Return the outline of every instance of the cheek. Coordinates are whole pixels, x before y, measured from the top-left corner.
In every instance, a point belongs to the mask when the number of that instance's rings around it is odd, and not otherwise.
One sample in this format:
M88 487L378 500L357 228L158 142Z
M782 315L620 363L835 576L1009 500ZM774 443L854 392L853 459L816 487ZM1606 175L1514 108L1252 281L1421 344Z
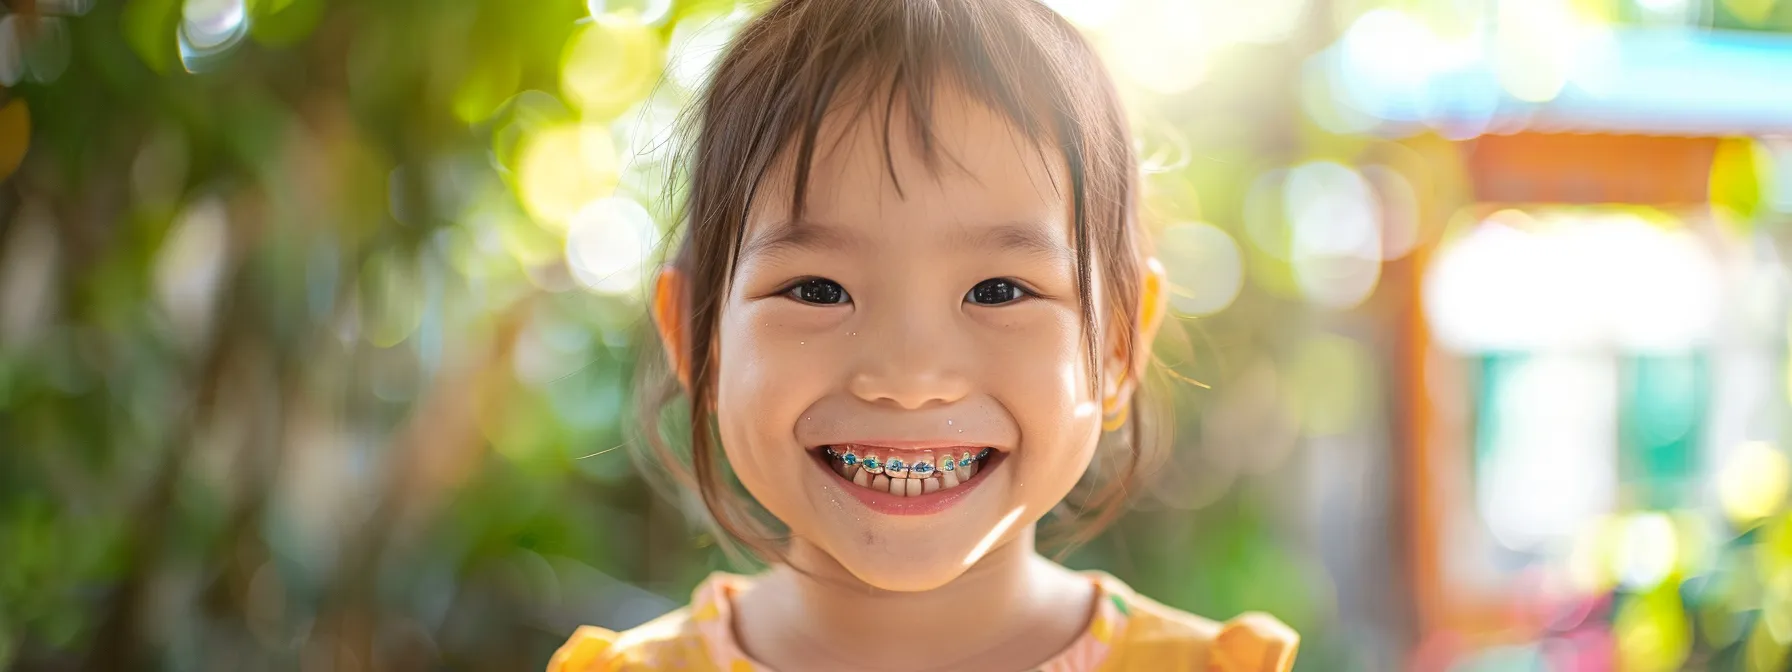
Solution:
M1085 461L1099 429L1098 401L1092 397L1087 359L1087 347L1082 337L1080 318L1068 310L1055 312L1040 319L1017 320L992 331L992 343L984 347L989 363L985 376L990 387L1020 425L1023 444L1039 462L1048 462L1054 469L1076 469L1075 461Z
M766 302L753 302L729 308L719 322L717 334L720 365L717 371L718 400L749 401L752 407L742 409L755 414L763 407L774 407L780 404L805 406L827 387L836 349L820 332L813 316L795 315L780 306ZM786 426L781 429L788 432L793 428Z
M718 366L715 377L717 422L723 445L737 474L760 497L762 487L799 465L797 461L806 457L795 445L794 429L801 413L828 389L825 373L834 367L817 365L826 361L826 350L820 341L803 335L804 326L779 317L777 311L753 303L727 308L718 324Z

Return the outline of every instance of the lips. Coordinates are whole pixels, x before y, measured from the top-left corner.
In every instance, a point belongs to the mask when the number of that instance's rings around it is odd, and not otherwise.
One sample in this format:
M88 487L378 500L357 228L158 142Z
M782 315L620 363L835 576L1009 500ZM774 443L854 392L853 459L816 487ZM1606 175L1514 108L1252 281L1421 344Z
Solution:
M995 452L992 448L983 446L943 446L939 448L904 450L860 444L838 444L820 447L819 451L831 469L855 486L898 496L912 497L960 487L974 479L985 467Z

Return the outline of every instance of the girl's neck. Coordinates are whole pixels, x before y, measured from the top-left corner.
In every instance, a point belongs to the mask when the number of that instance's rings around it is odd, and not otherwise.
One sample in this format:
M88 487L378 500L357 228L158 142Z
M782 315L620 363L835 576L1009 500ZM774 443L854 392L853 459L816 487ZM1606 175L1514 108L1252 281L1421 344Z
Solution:
M995 548L954 581L931 591L890 592L864 584L821 550L800 540L793 541L787 565L779 565L737 598L735 632L747 654L785 672L803 669L996 669L1038 664L1069 645L1083 631L1093 610L1093 583L1036 554L1033 531L1028 527L1015 540Z

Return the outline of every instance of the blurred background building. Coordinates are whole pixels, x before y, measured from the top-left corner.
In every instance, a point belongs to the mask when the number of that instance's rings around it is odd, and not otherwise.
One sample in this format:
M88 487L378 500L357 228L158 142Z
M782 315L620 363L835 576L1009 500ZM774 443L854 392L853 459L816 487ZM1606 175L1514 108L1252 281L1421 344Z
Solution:
M666 186L675 120L728 38L759 6L727 0L6 0L0 25L0 669L536 670L577 623L632 627L682 602L703 574L728 564L676 494L656 494L630 461L635 367L649 333L641 300L679 191ZM1156 357L1179 437L1173 461L1118 527L1067 557L1072 566L1105 568L1166 603L1215 617L1266 609L1305 633L1299 670L1601 671L1792 669L1792 514L1788 514L1792 207L1792 0L1055 0L1052 5L1095 37L1124 88L1145 161L1149 224L1174 285L1174 315Z

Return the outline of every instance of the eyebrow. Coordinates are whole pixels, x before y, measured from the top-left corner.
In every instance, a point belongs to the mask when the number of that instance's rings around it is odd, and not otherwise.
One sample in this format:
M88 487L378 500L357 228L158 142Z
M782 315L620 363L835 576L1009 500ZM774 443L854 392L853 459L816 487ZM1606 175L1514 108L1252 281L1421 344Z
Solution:
M773 255L783 252L801 250L844 252L853 250L862 246L864 242L862 238L849 230L810 222L788 221L769 226L762 232L751 237L742 248L740 257L744 260L763 255Z
M1048 234L1041 225L1026 223L1005 223L984 227L962 227L951 238L951 245L981 250L1013 250L1066 262L1073 262L1075 257L1071 250Z
M791 221L776 224L751 237L742 247L741 260L792 251L850 252L866 246L865 238L850 230L817 222ZM1041 225L1025 223L1004 223L988 226L965 226L957 228L946 242L951 249L969 249L981 251L1014 250L1059 261L1070 262L1075 260L1073 251L1046 233Z

